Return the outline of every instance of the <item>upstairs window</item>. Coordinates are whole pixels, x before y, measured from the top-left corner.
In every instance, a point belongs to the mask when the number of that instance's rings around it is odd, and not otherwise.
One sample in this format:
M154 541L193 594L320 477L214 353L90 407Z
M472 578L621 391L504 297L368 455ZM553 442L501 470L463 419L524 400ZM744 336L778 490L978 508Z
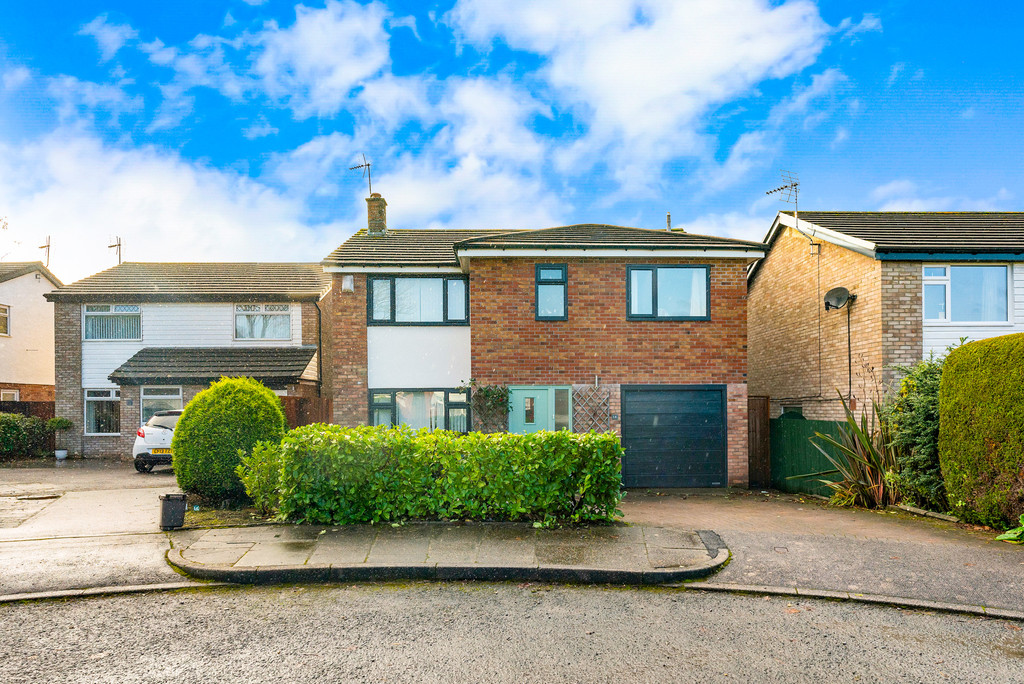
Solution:
M627 270L627 318L641 320L709 320L709 266L629 266Z
M1008 267L1004 265L925 265L922 272L924 321L933 322L999 323L1008 321Z
M535 283L535 292L536 320L567 320L567 264L538 264L536 268Z
M10 335L10 307L5 305L0 305L0 335L6 336Z
M95 304L85 306L84 321L84 340L141 340L141 305L113 304Z
M370 277L368 291L368 324L376 325L468 325L468 281L462 276L440 277L384 276L386 277Z
M291 320L289 304L235 304L235 340L291 340Z

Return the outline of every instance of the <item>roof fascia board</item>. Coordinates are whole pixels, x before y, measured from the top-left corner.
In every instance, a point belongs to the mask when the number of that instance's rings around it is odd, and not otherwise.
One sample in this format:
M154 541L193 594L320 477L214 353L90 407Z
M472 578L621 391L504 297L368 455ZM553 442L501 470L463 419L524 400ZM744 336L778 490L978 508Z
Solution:
M223 303L246 302L295 302L316 301L321 298L321 292L298 295L291 295L276 293L249 293L205 295L200 294L142 293L128 291L120 292L84 293L80 292L69 293L58 290L42 295L50 302L85 303Z
M800 219L798 228L796 218L780 211L777 216L778 223L806 233L825 241L871 257L876 259L876 244L847 235L843 233L822 227L805 219Z
M652 257L657 258L678 257L701 258L735 258L754 259L764 257L765 251L757 249L679 248L656 249L640 248L508 248L464 248L458 248L460 260L464 257L476 258L487 257L512 258L520 257L524 258L535 257L545 258L556 257L581 257L602 258L625 257Z
M878 260L895 261L944 261L959 262L982 261L1007 261L1020 262L1024 261L1024 253L973 253L951 252L884 252L877 255Z
M324 271L330 273L391 273L395 272L412 273L462 273L463 271L457 266L396 265L390 266L377 266L355 265L351 266L339 265L324 265Z

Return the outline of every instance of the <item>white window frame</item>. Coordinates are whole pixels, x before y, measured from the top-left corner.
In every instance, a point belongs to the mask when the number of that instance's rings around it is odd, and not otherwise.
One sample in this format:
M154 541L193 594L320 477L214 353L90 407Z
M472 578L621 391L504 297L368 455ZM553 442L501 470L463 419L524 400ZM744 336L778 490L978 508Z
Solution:
M1014 309L1013 294L1013 268L1011 264L996 262L974 262L960 263L956 262L938 263L932 263L922 262L921 313L923 323L927 325L975 327L973 326L1013 326L1012 314ZM965 266L982 266L1001 267L1005 269L1007 279L1006 288L1006 316L1004 320L986 321L955 321L950 318L952 309L951 268ZM945 318L926 318L925 299L925 289L926 285L943 285L945 293ZM946 271L944 276L927 276L924 270L929 268L942 268Z
M231 320L233 340L243 342L283 342L292 341L294 334L292 328L292 315L291 304L284 302L275 303L235 303L232 308L232 320ZM272 315L285 316L288 320L288 336L282 338L260 337L237 337L237 317L248 315Z
M147 390L166 390L161 394L151 394L148 398L155 399L163 399L174 398L178 399L181 404L177 409L170 410L180 410L184 407L182 386L141 386L139 392L139 408L140 426L146 424L146 419L143 418L145 411L145 404L147 397Z
M95 402L112 402L116 401L120 410L120 389L98 388L83 388L83 434L86 436L119 436L122 432L108 433L102 433L86 432L88 425L88 404L90 401ZM89 397L89 392L105 392L108 394L104 397ZM121 427L119 418L119 429Z
M141 304L130 304L122 303L101 303L83 304L82 309L82 324L81 332L83 342L91 343L96 342L100 343L132 341L141 341L143 337L143 319ZM88 317L92 317L137 314L139 318L139 337L135 338L86 338L87 327L86 323ZM117 311L117 307L138 309L136 311ZM107 311L88 311L91 308L106 307Z
M10 305L0 304L0 318L5 319L6 321L6 332L0 332L0 337L11 337L10 318Z
M0 401L6 402L11 401L15 402L20 401L20 391L17 389L2 389L0 392ZM5 398L5 395L13 395L13 398Z

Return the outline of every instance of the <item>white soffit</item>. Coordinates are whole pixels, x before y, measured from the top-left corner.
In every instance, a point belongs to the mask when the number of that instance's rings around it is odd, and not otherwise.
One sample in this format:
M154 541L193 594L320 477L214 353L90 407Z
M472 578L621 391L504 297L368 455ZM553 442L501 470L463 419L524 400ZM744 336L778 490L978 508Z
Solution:
M621 248L609 249L595 247L593 248L516 248L501 249L497 248L459 249L459 258L500 257L506 258L513 257L535 258L568 257L611 258L616 257L676 258L731 258L756 259L764 256L765 251L753 249L748 250L706 249L697 248L685 249L627 249Z
M804 219L800 219L798 230L822 240L874 258L876 254L876 244L819 226ZM778 224L797 229L797 221L793 216L780 212L777 217Z
M324 271L330 273L404 273L415 274L419 273L430 274L460 274L464 271L456 266L339 266L324 266Z

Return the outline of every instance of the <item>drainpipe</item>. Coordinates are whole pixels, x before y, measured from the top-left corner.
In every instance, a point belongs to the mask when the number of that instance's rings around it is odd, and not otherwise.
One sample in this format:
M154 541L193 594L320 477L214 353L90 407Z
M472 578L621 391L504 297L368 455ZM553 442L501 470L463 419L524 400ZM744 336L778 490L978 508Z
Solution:
M322 362L323 348L322 344L323 340L322 331L322 311L317 300L312 300L317 310L317 323L318 335L317 358L317 396L322 398Z

